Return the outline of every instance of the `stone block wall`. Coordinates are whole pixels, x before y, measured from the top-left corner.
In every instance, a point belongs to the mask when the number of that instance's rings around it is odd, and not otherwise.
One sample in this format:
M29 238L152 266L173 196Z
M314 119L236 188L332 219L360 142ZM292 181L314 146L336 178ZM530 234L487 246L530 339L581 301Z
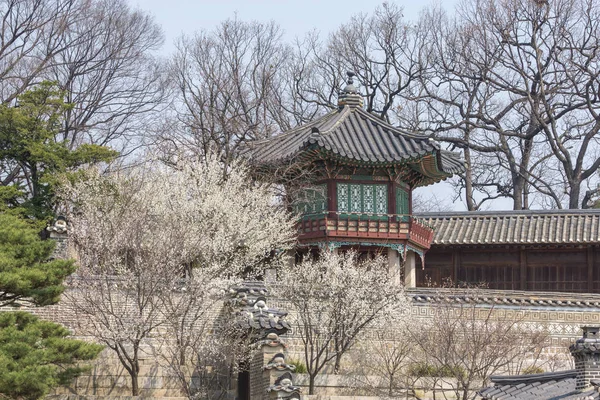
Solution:
M267 380L263 377L263 367L268 361L265 357L262 351L257 351L253 356L250 362L249 372L250 378L250 400L262 400L267 391L269 385Z
M575 369L578 371L585 371L577 376L576 388L579 390L583 390L592 386L590 382L593 380L600 380L600 354L593 354L588 357L584 358L576 358L575 365Z
M600 379L600 327L597 325L593 327L583 327L583 336L571 345L569 349L575 361L575 367L578 372L577 376L576 387L579 390L583 390L592 386L591 381Z
M547 356L559 355L564 357L566 368L572 359L568 352L569 345L573 344L581 335L581 325L600 325L600 310L592 307L572 307L568 309L557 309L553 307L523 307L496 307L494 311L499 318L516 318L527 329L545 329L549 334L551 343L546 352ZM69 388L58 389L57 394L93 395L106 398L130 395L130 383L129 376L118 361L114 353L107 349L103 351L100 358L93 363L90 373L77 379ZM145 396L156 397L178 397L182 394L173 375L157 361L156 346L151 342L159 339L151 339L144 347L142 355L141 387ZM63 303L47 307L26 309L44 318L63 324L81 338L89 341L93 338L82 336L77 327L84 323ZM266 354L261 353L251 367L253 376L263 376L260 380L251 383L252 393L264 393L269 385L273 385L276 377L269 375L269 384L262 369L268 361ZM287 349L286 361L303 359L302 344L297 335L292 332L286 335ZM417 323L433 318L435 311L428 303L413 304L409 311ZM269 299L269 305L280 309L292 311L289 303L280 299ZM348 395L352 390L349 384L349 389L340 388L340 392ZM321 394L334 396L330 388ZM600 359L595 358L593 362L600 366ZM293 321L293 311L287 320ZM486 314L486 308L482 307L482 315Z

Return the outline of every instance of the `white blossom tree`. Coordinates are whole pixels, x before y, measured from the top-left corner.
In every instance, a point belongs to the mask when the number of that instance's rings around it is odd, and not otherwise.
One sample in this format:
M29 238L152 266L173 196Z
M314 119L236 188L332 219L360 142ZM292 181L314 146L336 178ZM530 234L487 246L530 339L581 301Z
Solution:
M340 360L355 344L358 337L386 315L406 308L407 304L402 286L393 284L388 271L387 259L380 257L373 260L359 261L356 252L341 254L325 251L316 259L309 259L296 266L289 266L281 270L282 287L286 288L285 297L292 305L295 316L294 324L304 346L304 359L309 377L309 394L314 394L316 376L330 363L336 372L340 367Z
M230 280L211 277L200 268L193 271L192 277L167 296L162 296L161 310L168 333L156 341L161 342L158 363L169 370L175 378L183 392L189 399L220 398L217 394L226 394L230 381L230 368L236 368L238 360L231 357L233 349L239 349L239 344L235 339L240 336L234 324L218 324L218 318L223 316L223 294L231 282Z
M180 331L173 331L173 342L184 352L192 348L184 338L190 323L205 324L207 314L202 310L214 300L208 295L194 300L193 310L181 308L184 291L202 285L209 293L222 279L260 274L259 266L275 262L280 251L288 248L294 241L293 221L286 211L273 205L271 187L250 180L247 167L237 163L231 165L225 179L220 162L210 157L202 162L179 162L173 169L153 162L126 172L104 176L92 171L77 183L67 184L62 191L62 198L69 201L70 234L80 266L74 282L75 289L66 296L83 322L81 328L113 350L131 377L132 395L139 394L138 378L140 353L149 337L166 324L173 328L172 318L179 319Z

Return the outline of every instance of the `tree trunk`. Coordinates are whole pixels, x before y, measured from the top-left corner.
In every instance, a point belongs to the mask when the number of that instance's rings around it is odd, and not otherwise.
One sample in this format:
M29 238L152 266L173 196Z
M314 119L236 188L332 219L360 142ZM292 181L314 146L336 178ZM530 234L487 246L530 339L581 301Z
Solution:
M132 396L139 396L139 374L140 368L138 356L139 347L139 343L135 343L134 346L133 357L130 374L132 383Z
M579 207L579 200L581 189L581 182L582 181L578 180L576 181L571 183L570 187L569 196L569 209L578 209Z
M524 185L523 178L514 173L513 177L513 181L514 185L513 190L513 210L523 210L523 201L522 203L523 198L522 194L523 194Z
M186 354L185 350L186 350L184 346L181 346L180 352L180 356L179 365L185 365L186 359Z
M529 205L527 192L528 188L528 180L530 175L530 171L529 171L531 155L533 148L533 139L524 139L522 158L519 167L519 176L521 189L520 193L521 203L521 209L529 209Z
M473 184L470 149L466 148L464 151L465 162L466 166L465 177L465 198L467 206L467 211L476 211L477 209L476 205L474 201L473 192Z
M335 375L339 374L339 373L341 366L341 357L342 355L338 352L336 355L335 359L334 368L334 373Z
M316 374L309 374L309 395L314 395L315 383Z
M133 370L130 374L131 378L132 390L132 394L133 396L137 396L140 394L139 393L138 372L134 371Z

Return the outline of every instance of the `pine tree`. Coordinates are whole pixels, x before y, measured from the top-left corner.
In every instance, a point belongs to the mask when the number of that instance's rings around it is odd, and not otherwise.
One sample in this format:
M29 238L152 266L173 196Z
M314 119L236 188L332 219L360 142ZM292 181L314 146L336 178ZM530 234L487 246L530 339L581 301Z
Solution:
M52 260L51 256L55 245L54 241L40 239L40 233L48 220L53 216L54 189L59 176L71 173L80 165L112 160L117 153L103 146L89 145L75 146L59 134L65 114L72 106L63 102L64 94L51 83L46 82L20 96L16 106L0 105L0 308L25 304L44 306L57 303L64 289L63 280L76 270L73 260ZM38 399L49 393L52 388L66 384L85 370L78 362L93 359L102 350L102 346L68 338L70 332L59 324L41 320L31 313L2 311L0 315L0 398L25 399Z
M102 350L102 346L68 338L70 332L59 324L41 320L36 316L26 312L0 312L0 398L29 399L41 398L57 385L64 385L87 369L73 364L78 361L93 359ZM63 290L62 281L76 269L72 260L49 260L55 244L51 240L44 241L39 238L37 225L7 212L0 214L0 306L18 305L22 303L30 303L40 306L56 303Z
M38 225L27 221L15 215L3 212L0 216L0 307L18 304L21 301L29 302L38 306L42 306L56 303L63 290L62 281L76 270L72 260L56 260L48 261L55 244L52 240L40 240Z
M57 88L53 82L44 82L35 88L22 94L15 106L0 104L0 199L6 208L19 208L27 217L42 220L52 217L55 184L59 176L72 171L82 165L114 160L118 153L104 146L89 144L79 144L73 143L61 133L65 115L73 106L64 102L65 93Z
M89 360L95 358L102 349L102 346L68 338L70 332L59 324L41 320L37 317L27 312L0 312L0 396L16 399L38 399L43 397L54 387L67 384L75 377L88 369L76 364L79 360Z

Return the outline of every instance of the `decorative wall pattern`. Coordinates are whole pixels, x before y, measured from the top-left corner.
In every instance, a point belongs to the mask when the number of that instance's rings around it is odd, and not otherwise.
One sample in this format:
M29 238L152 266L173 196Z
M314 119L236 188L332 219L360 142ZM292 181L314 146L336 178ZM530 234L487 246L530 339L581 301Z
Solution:
M387 205L388 198L387 185L375 185L376 197L376 213L384 214L388 213L388 203Z
M349 184L337 183L337 192L338 212L366 213L371 214L388 214L388 189L387 185L375 184Z
M337 210L340 212L345 212L349 211L349 208L348 185L346 184L337 183Z
M312 214L321 213L327 210L327 186L324 184L320 185L316 185L305 189L299 192L295 201L294 202L294 211L299 214Z
M350 211L353 212L363 212L362 205L361 193L362 191L361 185L357 185L354 184L350 185Z
M363 207L362 211L366 213L374 213L375 211L375 200L373 186L371 185L362 185L363 193Z

